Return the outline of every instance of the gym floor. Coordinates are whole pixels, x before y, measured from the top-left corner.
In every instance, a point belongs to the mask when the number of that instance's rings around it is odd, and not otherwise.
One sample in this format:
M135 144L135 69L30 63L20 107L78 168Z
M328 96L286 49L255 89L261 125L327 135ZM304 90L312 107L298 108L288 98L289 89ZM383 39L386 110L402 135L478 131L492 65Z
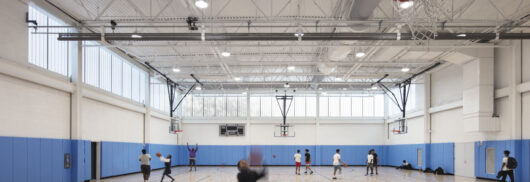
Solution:
M393 182L426 181L449 182L470 182L491 181L489 180L478 179L449 175L435 175L431 173L423 173L413 170L398 170L393 167L379 167L380 174L372 176L364 176L365 172L365 168L356 166L343 168L342 175L338 175L338 180L332 180L333 167L329 166L314 166L313 169L316 172L312 175L304 175L304 168L301 175L294 175L294 167L267 167L268 173L267 177L261 181L303 182L330 181L352 181ZM199 167L197 172L189 172L189 167L173 167L171 176L178 182L208 182L212 181L223 182L231 182L236 181L237 169L232 165L227 167ZM133 174L103 179L102 182L139 182L143 181L140 173ZM151 173L150 182L155 182L160 181L162 174L162 170L156 170ZM167 176L163 181L171 181Z

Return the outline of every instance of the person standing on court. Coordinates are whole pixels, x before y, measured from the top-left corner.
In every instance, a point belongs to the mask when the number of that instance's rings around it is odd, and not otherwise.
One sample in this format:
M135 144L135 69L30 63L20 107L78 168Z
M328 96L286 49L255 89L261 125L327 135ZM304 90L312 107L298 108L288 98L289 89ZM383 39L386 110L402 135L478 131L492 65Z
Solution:
M333 164L334 170L333 175L333 179L337 179L336 174L337 170L339 170L339 176L342 172L342 169L340 165L341 163L346 164L346 163L341 160L340 151L340 149L336 149L336 154L334 154L333 159Z
M306 169L305 170L305 174L307 174L307 170L309 169L310 170L310 174L313 174L313 172L310 166L311 162L311 157L309 151L309 149L305 149L305 165Z
M378 156L374 149L371 149L373 157L374 164L373 168L374 166L376 173L377 176L378 174Z
M162 182L165 176L169 177L170 178L172 182L176 180L170 176L171 172L171 160L172 156L170 155L169 155L165 158L161 155L158 154L160 154L161 153L157 153L157 157L159 155L159 157L161 162L163 162L165 167L163 173L163 177L162 175L161 182Z
M144 149L142 149L142 153L139 157L139 160L141 164L141 171L143 175L144 182L147 182L149 179L151 170L150 163L151 158L150 154L146 154L146 150Z
M189 159L190 171L189 169L190 173L192 171L192 167L196 168L195 169L195 171L197 170L196 161L196 153L198 150L198 144L196 144L196 147L190 149L188 142L187 144L187 148L189 152Z
M300 175L301 161L301 157L300 150L296 150L298 151L294 154L295 166L296 166L295 169L295 174Z
M368 172L370 168L371 171L370 175L372 176L373 174L373 169L374 161L373 150L370 150L367 157L367 163L366 161L367 166L366 168L366 172L365 176L368 176Z
M501 171L499 172L502 177L501 181L505 182L508 175L510 179L512 182L516 181L514 179L514 172L513 170L517 167L517 163L515 159L515 158L509 156L510 152L511 151L505 150L504 153L504 157L502 161L502 164ZM499 177L501 176L496 176Z
M267 169L263 168L258 172L250 169L248 164L247 161L242 159L237 163L237 167L239 171L239 172L237 175L238 182L255 182L260 179L266 176L266 170ZM258 161L256 162L260 163L262 162Z

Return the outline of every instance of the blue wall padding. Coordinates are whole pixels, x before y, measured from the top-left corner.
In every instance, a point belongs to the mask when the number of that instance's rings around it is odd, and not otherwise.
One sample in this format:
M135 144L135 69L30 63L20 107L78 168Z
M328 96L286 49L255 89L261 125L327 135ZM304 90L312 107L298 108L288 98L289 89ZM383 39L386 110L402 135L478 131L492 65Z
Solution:
M141 154L141 150L145 147L140 143L113 142L107 142L103 141L105 142L101 142L101 177L107 177L125 174L132 173L140 171L140 164L137 157Z
M483 141L481 146L479 142L475 142L475 176L483 178L495 179L497 172L501 169L502 165L503 152L506 150L512 151L511 152L510 156L514 157L518 162L518 168L514 171L515 175L516 181L530 181L529 172L530 174L530 162L529 158L530 152L530 140L502 140L498 141ZM486 173L486 148L495 148L495 173Z
M72 168L71 181L76 182L80 182L91 179L91 143L90 141L82 140L72 140L71 142L72 152L71 157L72 165L71 163Z
M413 168L417 169L421 168L424 169L431 166L426 166L428 159L426 149L428 144L406 144L401 145L390 145L384 146L385 150L384 155L379 155L385 160L381 160L383 165L396 166L400 166L405 159L409 164L411 164ZM422 150L422 164L420 167L418 164L418 150L420 147Z
M430 156L426 157L428 160L430 164L426 166L431 166L431 169L435 170L436 168L441 167L447 173L454 174L454 143L434 143L430 144L424 144L430 147L430 152L424 152L424 154L429 154Z
M64 153L71 153L71 141L67 139L28 138L20 137L0 137L0 145L2 148L0 151L0 160L2 161L2 165L0 165L0 178L2 181L23 182L39 181L44 182L66 182L71 181L71 169L64 169Z

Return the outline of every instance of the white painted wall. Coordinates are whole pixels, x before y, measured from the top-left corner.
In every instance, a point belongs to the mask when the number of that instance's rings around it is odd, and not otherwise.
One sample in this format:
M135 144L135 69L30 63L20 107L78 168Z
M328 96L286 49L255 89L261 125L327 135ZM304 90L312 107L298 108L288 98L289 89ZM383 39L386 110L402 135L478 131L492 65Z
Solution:
M15 61L23 63L27 62L28 54L28 32L27 25L25 22L26 17L25 16L28 8L26 4L21 1L15 0L10 0L8 1L2 1L0 8L0 25L2 25L2 28L0 28L0 42L2 42L0 45L0 58L12 61Z
M494 51L494 87L497 89L508 87L510 82L510 75L509 73L511 69L513 56L512 49L510 48L495 48Z
M144 114L121 108L111 105L90 99L84 98L82 104L83 113L82 114L82 135L84 139L95 141L107 141L130 142L143 143L143 130Z
M530 48L530 40L523 40L523 42L522 49L525 51L522 51L523 56L522 57L522 81L525 82L529 82L530 80L530 71L527 70L530 70L530 51L528 51Z
M0 74L0 136L36 137L57 138L70 138L70 97L69 93L15 78Z
M462 100L463 95L462 84L462 67L459 65L451 65L447 67L432 74L431 79L431 107L437 106L457 101ZM445 64L451 64L450 62Z
M523 123L522 123L523 139L530 139L530 111L530 92L527 92L523 94L522 99L522 112L523 110L522 117Z
M279 124L260 120L252 120L250 126L246 125L246 132L245 136L232 136L228 137L224 136L219 136L219 124L224 124L223 122L209 121L198 123L194 123L191 121L185 122L182 126L183 132L181 140L183 144L187 142L191 144L198 143L202 145L383 145L385 136L384 133L384 124L380 122L376 123L348 123L344 121L340 122L334 121L329 121L319 124L308 122L303 123L299 121L294 123L296 137L274 137L274 125Z
M170 134L169 131L170 121L166 119L155 117L151 117L150 134L151 139L150 137L151 142L149 143L162 144L174 145L178 144L178 135L176 134Z

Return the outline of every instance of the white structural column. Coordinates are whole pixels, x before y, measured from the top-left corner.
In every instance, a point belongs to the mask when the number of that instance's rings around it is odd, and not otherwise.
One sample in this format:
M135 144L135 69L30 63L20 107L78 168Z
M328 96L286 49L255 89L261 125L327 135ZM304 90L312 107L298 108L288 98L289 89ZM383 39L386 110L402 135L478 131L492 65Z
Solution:
M431 74L427 72L424 76L424 103L424 143L431 143L431 116L430 112L431 102Z
M498 120L493 118L492 116L494 112L494 63L493 48L475 48L473 49L467 49L460 51L463 53L476 58L470 61L469 61L463 65L463 111L464 121L467 125L468 131L479 132L498 131L500 127Z
M512 43L513 47L512 48L512 62L510 71L509 94L509 102L512 108L510 114L512 119L511 128L512 134L511 139L522 139L522 93L518 92L517 86L521 83L522 79L522 60L523 40L513 40Z
M71 69L72 71L72 82L76 85L71 95L71 131L70 129L71 135L71 139L75 139L82 140L82 112L83 86L83 79L82 81L83 75L83 63L82 65L83 57L83 52L82 41L77 41L75 45L77 49L76 55L73 55L74 60L78 61L72 61Z
M144 106L146 111L144 115L144 145L150 143L151 141L151 134L150 130L151 122L151 104L151 82L152 72L150 71L148 71L148 75L145 81L143 82L147 82L146 90L145 95L145 102Z

